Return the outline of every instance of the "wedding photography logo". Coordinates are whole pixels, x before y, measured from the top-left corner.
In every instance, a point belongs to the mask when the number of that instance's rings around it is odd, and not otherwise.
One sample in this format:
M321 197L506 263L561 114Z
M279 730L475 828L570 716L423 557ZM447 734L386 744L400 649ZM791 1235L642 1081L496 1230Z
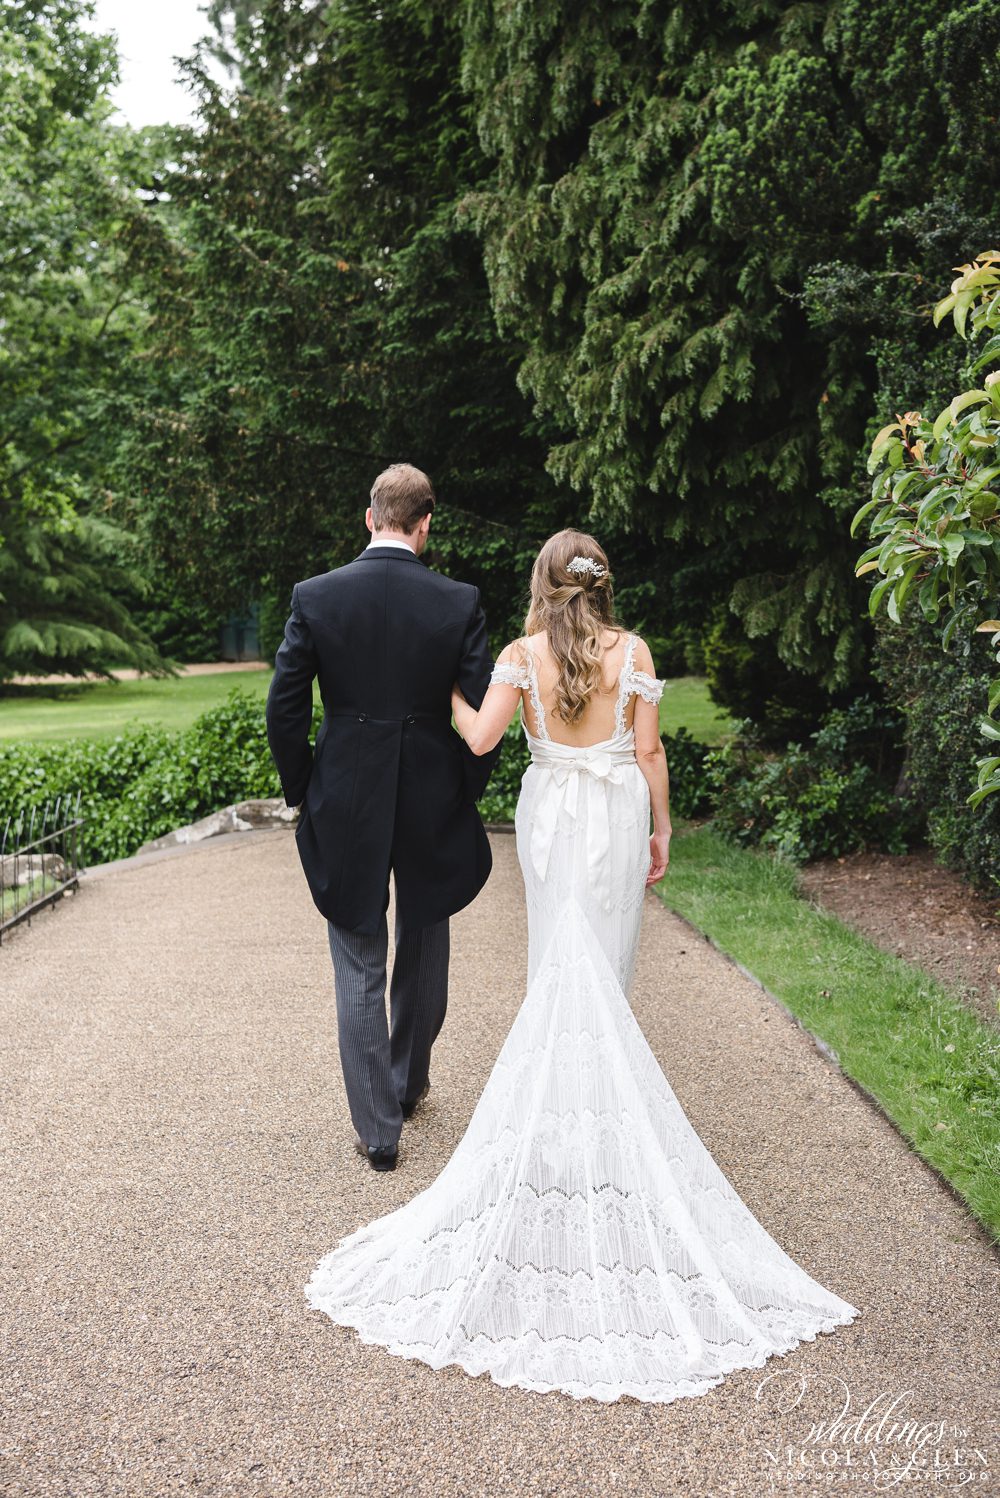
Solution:
M798 1486L857 1484L880 1492L904 1484L924 1483L940 1489L962 1488L986 1492L991 1476L991 1463L985 1443L955 1421L929 1418L914 1410L914 1391L880 1392L870 1399L855 1399L844 1379L817 1381L779 1369L760 1380L755 1393L756 1402L775 1417L775 1435L764 1441L762 1454L772 1493Z

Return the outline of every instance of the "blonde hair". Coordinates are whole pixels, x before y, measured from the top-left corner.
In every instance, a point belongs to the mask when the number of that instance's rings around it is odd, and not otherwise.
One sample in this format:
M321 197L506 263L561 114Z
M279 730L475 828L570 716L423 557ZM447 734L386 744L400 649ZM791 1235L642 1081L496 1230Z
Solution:
M531 578L531 600L525 624L526 635L544 631L558 668L555 698L555 714L568 725L577 722L602 679L603 635L606 629L622 630L614 617L610 567L603 549L589 534L567 528L553 535L542 547L534 563ZM585 568L570 571L569 564L579 557L594 564L598 571Z
M411 534L423 518L434 509L435 495L430 479L424 472L407 463L394 463L379 474L370 490L370 502L374 530L389 529Z

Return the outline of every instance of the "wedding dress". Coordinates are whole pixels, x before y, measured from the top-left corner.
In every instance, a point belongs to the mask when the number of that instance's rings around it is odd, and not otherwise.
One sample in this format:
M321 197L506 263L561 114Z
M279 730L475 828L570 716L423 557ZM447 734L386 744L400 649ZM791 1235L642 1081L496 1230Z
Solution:
M538 736L525 731L531 754L516 812L517 849L526 888L529 940L527 992L463 1137L435 1182L403 1206L348 1235L317 1264L304 1290L310 1305L396 1355L491 1376L497 1384L611 1402L623 1396L657 1403L703 1394L735 1369L754 1367L855 1318L857 1309L810 1278L772 1239L730 1185L689 1122L641 1031L628 1003L649 866L649 795L625 716L632 695L657 703L664 683L634 668L635 636L628 636L620 675L613 737L580 749L549 738L531 649L523 666L497 666L492 677L527 691Z

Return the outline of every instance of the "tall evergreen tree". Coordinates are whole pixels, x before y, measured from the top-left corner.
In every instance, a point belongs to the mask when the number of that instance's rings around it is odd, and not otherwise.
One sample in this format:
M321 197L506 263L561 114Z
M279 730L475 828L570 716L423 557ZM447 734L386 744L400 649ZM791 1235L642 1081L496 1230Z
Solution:
M948 258L966 260L982 246L981 219L997 219L997 167L968 149L969 114L994 93L998 12L920 0L902 10L884 0L844 0L832 7L731 0L713 7L653 0L609 7L598 0L541 0L529 7L497 7L488 0L466 0L463 80L475 94L481 142L496 166L495 182L467 197L464 207L482 235L497 325L526 346L518 381L560 431L548 454L548 471L586 496L593 516L645 522L665 542L695 536L709 549L737 541L742 567L729 599L747 636L770 636L786 664L813 674L832 691L864 672L869 638L862 587L854 581L848 522L864 490L863 452L881 371L872 344L898 336L897 307ZM915 319L907 359L920 365L929 335ZM940 80L941 51L963 70Z
M0 318L4 333L0 369L0 682L22 672L106 673L113 664L163 670L158 653L132 619L124 600L144 588L133 541L109 516L104 477L112 442L102 410L106 394L119 380L133 340L136 316L116 281L115 228L124 210L119 133L108 124L108 88L116 73L111 42L88 29L93 7L78 0L57 0L45 6L13 0L0 17L0 202Z
M160 175L157 197L128 227L131 273L153 308L152 357L119 413L127 435L120 482L144 490L140 521L157 556L223 606L237 605L263 586L285 603L293 579L354 555L366 537L359 524L373 476L386 463L405 457L433 474L442 503L434 541L443 564L478 571L497 616L510 606L513 552L535 538L526 516L534 503L542 513L533 530L544 534L559 499L542 466L544 448L513 375L519 352L497 338L476 235L454 221L454 201L484 170L468 105L456 88L461 37L447 8L421 1L395 7L390 18L358 0L294 8L269 0L249 9L217 8L236 82L228 89L212 78L207 42L188 69L201 99L199 128L177 136L176 163Z

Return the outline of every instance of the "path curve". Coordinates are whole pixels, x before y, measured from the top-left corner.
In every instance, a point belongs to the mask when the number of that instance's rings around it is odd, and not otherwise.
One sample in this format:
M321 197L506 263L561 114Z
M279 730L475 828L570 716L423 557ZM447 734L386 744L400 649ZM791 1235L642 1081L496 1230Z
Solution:
M308 897L290 832L252 832L85 875L81 892L14 935L0 952L4 1058L1 1150L3 1203L0 1489L11 1498L290 1495L510 1495L516 1498L760 1494L804 1489L788 1475L834 1470L854 1475L839 1491L869 1494L864 1455L909 1457L909 1445L861 1441L846 1468L843 1441L809 1442L810 1422L898 1399L896 1414L949 1427L923 1454L950 1468L957 1447L977 1493L997 1491L1000 1266L969 1217L897 1135L759 988L649 896L633 998L636 1015L694 1126L758 1219L808 1272L863 1310L859 1321L755 1369L738 1371L705 1395L664 1406L595 1403L516 1390L389 1356L308 1308L301 1289L314 1263L344 1232L404 1201L432 1180L459 1138L523 995L526 930L513 837L494 835L495 871L481 898L454 920L450 1009L434 1055L431 1096L404 1133L398 1170L376 1175L354 1152L337 1056L331 972L324 925ZM801 1402L783 1413L773 1397L794 1388Z

